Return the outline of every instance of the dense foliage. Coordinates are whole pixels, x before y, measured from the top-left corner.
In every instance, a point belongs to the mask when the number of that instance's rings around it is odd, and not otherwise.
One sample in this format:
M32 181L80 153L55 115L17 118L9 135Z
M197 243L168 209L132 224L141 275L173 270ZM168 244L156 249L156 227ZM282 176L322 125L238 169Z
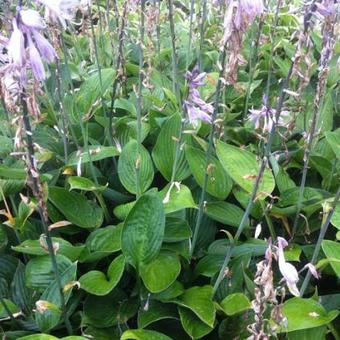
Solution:
M0 115L0 330L3 339L50 340L56 339L137 340L200 339L339 338L340 279L340 128L339 79L338 2L333 0L293 1L230 0L222 1L201 1L64 0L8 1L1 2L0 67L2 105Z

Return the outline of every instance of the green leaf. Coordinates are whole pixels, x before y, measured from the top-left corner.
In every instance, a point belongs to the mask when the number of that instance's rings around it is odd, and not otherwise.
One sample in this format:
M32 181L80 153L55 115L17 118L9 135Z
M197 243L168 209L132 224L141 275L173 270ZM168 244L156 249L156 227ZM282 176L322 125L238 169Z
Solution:
M25 337L21 337L17 340L58 340L58 338L51 335L45 334L31 334L33 335L23 336Z
M211 156L208 167L208 179L207 192L213 196L222 200L226 198L229 194L232 188L233 183L230 177L226 173L221 164L215 157ZM185 149L185 155L189 165L191 171L195 179L200 186L203 187L204 180L206 169L206 154L202 150L193 147L187 146Z
M181 265L178 257L176 254L166 251L161 251L158 255L153 261L148 264L141 267L140 274L144 284L148 290L152 293L158 293L163 291L169 287L176 279L179 274L181 269Z
M216 141L216 147L217 155L226 171L237 184L249 193L252 192L256 177L258 174L260 167L255 155L250 152L225 143L221 141ZM258 195L262 199L271 194L275 186L275 182L272 174L270 170L266 168L258 190Z
M179 308L180 319L183 327L186 333L193 339L199 339L208 334L213 330L213 327L208 326L208 325L200 320L194 313L189 310L185 308Z
M190 238L192 234L191 229L186 220L178 219L179 218L168 217L166 220L165 232L164 237L164 242L178 242L186 240Z
M54 273L52 268L52 264L49 255L41 256L31 259L27 264L25 270L25 279L27 287L39 290L46 289L54 280ZM62 273L72 265L72 262L66 257L62 255L57 254L56 257L57 262L57 266L59 273Z
M294 331L288 333L288 339L291 340L315 340L326 339L327 327L328 326L319 326L321 327L316 327L308 329Z
M161 303L155 300L151 300L147 309L140 309L138 316L138 328L144 328L151 324L160 320L172 318L170 319L178 319L177 309L173 306L175 305Z
M225 202L210 202L206 204L205 213L211 218L223 224L235 227L239 227L241 221L244 214L243 210L237 206L233 204ZM249 221L247 221L246 226L249 226Z
M75 176L72 176L68 177L68 182L70 186L70 190L76 189L86 191L104 191L106 188L106 186L102 186L96 185L93 181L89 179L84 177Z
M91 229L98 228L102 224L103 220L103 212L101 208L96 204L91 201L87 200L85 196L75 192L70 192L64 188L58 187L49 187L49 199L52 204L65 216L67 220L76 225L83 228Z
M336 227L336 228L340 230L340 204L337 204L336 209L334 211L333 215L331 219L331 224Z
M340 243L328 240L323 240L322 243L322 248L325 254L328 259L335 259L340 261ZM334 262L336 261L331 261L330 263L332 267L338 278L340 278L340 263Z
M176 152L177 144L176 139L178 142L181 129L181 116L176 113L169 118L163 125L159 134L154 148L152 154L153 159L157 168L165 178L169 181L171 180L173 166ZM180 152L177 165L177 169L176 174L174 179L178 181L182 181L190 175L190 170L186 160L183 152Z
M9 310L12 314L17 313L21 310L12 302L13 301L7 299L3 299L4 303L5 303ZM0 319L9 317L8 313L7 312L2 303L0 305Z
M121 182L125 188L127 190L131 193L136 194L137 190L136 166L137 160L138 144L136 140L130 140L124 147L121 154L119 158L118 167L118 175ZM153 166L151 158L147 150L141 144L140 151L140 160L138 161L140 164L140 181L141 191L144 192L149 188L153 180L154 174Z
M115 207L113 211L116 217L120 220L125 220L127 216L133 207L135 205L136 201L131 201L133 202L127 202L129 203L118 205L120 206Z
M142 265L150 263L158 254L164 237L165 217L163 206L158 193L155 191L150 191L139 198L127 217L124 224L121 242L122 251L127 260L133 264L137 269Z
M74 246L67 241L61 238L54 237L52 239L53 243L58 243L59 245L58 253L67 257L72 261L76 261L80 255L84 248L84 246ZM11 248L14 250L26 254L41 256L46 255L48 252L44 249L42 247L39 240L26 240L19 245Z
M331 147L336 157L339 158L340 156L340 131L338 128L338 130L331 132L329 131L325 133L325 136L327 141ZM0 173L1 175L1 171Z
M82 164L90 162L90 160L93 162L101 160L108 158L111 158L119 155L119 153L116 147L97 145L99 146L90 146L89 149L83 150L83 152L79 153L78 152L78 151L71 154L68 161L68 166L77 166L78 163ZM89 158L89 154L90 152L90 156Z
M282 310L283 315L288 318L288 324L287 328L283 328L282 331L287 331L289 332L304 329L312 328L321 326L327 324L337 317L339 312L334 310L328 313L325 310L318 302L313 299L305 299L297 297L290 299L284 303Z
M80 113L84 114L88 114L91 110L92 106L105 92L114 81L115 74L115 70L111 68L101 69L101 75L97 72L93 74L84 81L81 86L78 94L76 100L76 105ZM99 80L101 76L101 81Z
M206 285L201 287L197 286L192 287L188 289L177 299L172 301L183 307L189 308L193 312L197 315L199 319L209 326L214 328L215 316L215 308L212 300L213 296L213 290L211 286Z
M89 262L99 260L121 249L121 234L123 226L124 225L120 224L116 226L109 226L95 230L90 234L85 243L86 248L81 255L80 260L82 262Z
M106 295L111 292L113 288L117 285L121 278L123 274L125 266L125 261L123 255L120 255L113 260L110 265L107 271L107 278L102 272L98 271L91 271L81 276L79 280L81 288L91 294L95 295L102 296Z
M172 186L171 190L169 191L171 184L169 184L163 188L161 192L159 193L164 205L165 213L167 214L188 208L195 208L197 207L195 203L190 190L187 186L180 184L178 188L176 185Z
M48 331L58 325L61 318L61 314L62 302L60 294L58 282L55 278L47 288L41 296L39 300L47 301L51 304L55 305L59 308L58 310L50 309L47 310L42 313L36 310L35 316L35 320L40 330L44 332ZM60 278L61 286L64 287L68 284L74 282L76 275L77 266L75 262L69 266L66 270L60 273ZM72 289L67 289L64 293L65 302L67 302L71 295Z
M179 281L175 281L171 286L162 292L158 293L153 295L154 298L161 301L166 301L177 298L179 296L183 294L184 290L183 286Z
M122 109L130 113L134 116L137 114L136 109L133 103L127 99L123 98L119 98L115 100L114 104L114 108L117 109Z
M236 293L228 295L225 299L224 298L220 304L220 305L225 313L230 316L244 311L252 307L249 300L247 296L242 293Z
M27 174L26 170L24 169L11 167L5 166L7 165L0 164L0 178L8 179L13 180L26 180Z
M127 340L131 339L140 340L171 340L171 338L161 333L155 331L139 329L129 329L124 332L121 337L121 340Z

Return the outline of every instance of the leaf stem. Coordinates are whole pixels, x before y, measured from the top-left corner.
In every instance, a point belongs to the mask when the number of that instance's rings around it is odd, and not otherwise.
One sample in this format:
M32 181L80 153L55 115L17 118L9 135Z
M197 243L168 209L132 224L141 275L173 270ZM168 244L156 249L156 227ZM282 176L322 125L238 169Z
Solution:
M208 168L210 161L211 154L213 150L213 142L215 131L215 120L217 116L219 107L219 103L222 90L222 83L223 75L225 71L227 49L224 45L220 58L220 64L222 65L220 70L219 77L216 89L215 95L214 110L212 116L212 122L209 137L208 147L205 156L206 158L204 179L201 192L199 203L199 209L197 215L193 237L190 252L191 256L193 255L197 241L202 220L204 207L205 197L206 192L208 183L209 176L208 172Z
M60 296L61 303L61 307L66 327L69 334L73 333L72 327L67 315L65 298L57 264L56 256L54 251L52 238L48 226L49 223L48 218L48 214L46 204L44 200L42 189L42 185L38 176L39 172L36 166L36 162L34 156L34 152L32 132L28 114L25 96L23 92L21 100L22 105L23 119L27 145L27 158L28 175L33 194L37 198L38 204L37 209L42 223L43 231L46 236L46 240L49 254L51 261Z
M142 129L142 96L144 73L143 67L144 65L144 50L145 28L145 1L141 0L140 3L140 23L139 32L140 36L139 51L139 76L137 94L137 156L135 170L136 168L136 194L138 200L141 194L141 181L140 177L141 155L141 143L142 135L141 137Z

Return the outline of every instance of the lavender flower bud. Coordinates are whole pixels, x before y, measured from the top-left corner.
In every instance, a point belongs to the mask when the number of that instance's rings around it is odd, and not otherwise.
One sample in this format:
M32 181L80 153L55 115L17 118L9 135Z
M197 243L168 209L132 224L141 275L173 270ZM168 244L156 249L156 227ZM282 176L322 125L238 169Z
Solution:
M46 27L40 15L37 11L30 9L26 9L28 10L21 10L20 13L20 17L21 21L26 27L34 29L42 29Z
M24 38L23 33L19 30L16 19L13 19L13 31L7 46L8 50L9 59L14 65L18 67L22 67L25 63L25 55Z
M31 37L29 35L28 37L28 47L30 62L32 70L33 75L36 80L41 81L45 79L45 72L43 63L39 53L33 42Z
M55 59L57 55L55 50L51 44L49 43L47 39L43 37L40 33L35 30L32 33L37 47L39 51L41 56L47 61L52 63Z

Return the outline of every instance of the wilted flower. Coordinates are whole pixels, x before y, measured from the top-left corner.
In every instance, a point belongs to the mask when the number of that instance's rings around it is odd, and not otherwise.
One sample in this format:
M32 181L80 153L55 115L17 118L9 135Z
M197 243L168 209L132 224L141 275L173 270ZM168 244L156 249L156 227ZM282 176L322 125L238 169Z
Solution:
M312 263L309 263L305 265L303 269L308 269L313 276L317 279L319 279L321 276L318 272L316 268Z
M189 87L189 92L188 99L184 101L184 106L187 112L189 119L190 123L196 126L199 120L211 123L212 119L210 115L214 110L212 105L204 101L200 96L198 89L198 87L202 86L205 84L203 81L207 73L200 73L198 67L195 67L192 72L187 71L185 77L188 83Z
M235 18L235 24L238 29L242 29L242 30L246 28L246 26L253 22L253 20L264 12L264 8L263 1L261 0L239 0L238 3L237 12Z
M278 237L278 244L277 253L278 257L279 269L285 281L290 292L295 296L300 296L299 290L298 290L297 285L298 279L299 281L298 273L295 267L291 264L287 262L286 262L283 249L287 246L288 246L288 242L283 238L282 237Z

